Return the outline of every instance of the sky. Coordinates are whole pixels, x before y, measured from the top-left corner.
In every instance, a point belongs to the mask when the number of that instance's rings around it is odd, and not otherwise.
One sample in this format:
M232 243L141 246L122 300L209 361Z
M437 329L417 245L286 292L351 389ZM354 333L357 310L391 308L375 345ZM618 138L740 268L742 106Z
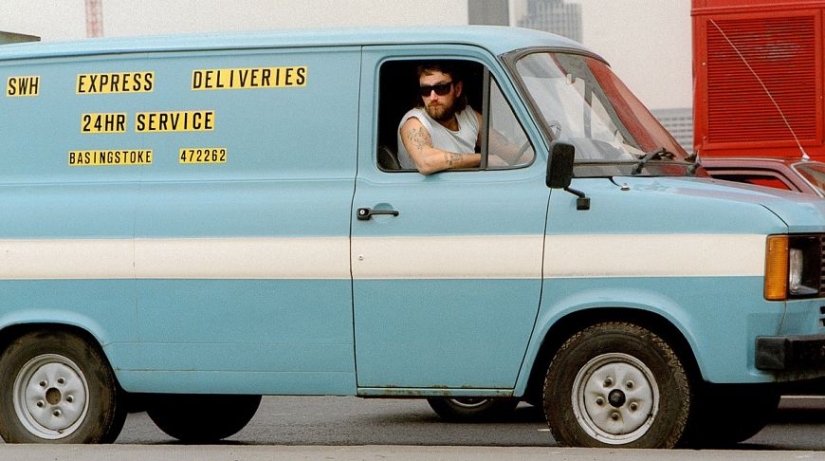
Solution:
M102 0L104 35L110 37L206 32L347 26L366 27L373 25L455 25L467 23L467 4L465 0L176 0ZM566 0L583 6L583 44L607 59L615 71L646 105L653 109L692 107L691 35L690 0ZM80 40L86 37L84 0L0 0L0 30L40 36L45 41Z

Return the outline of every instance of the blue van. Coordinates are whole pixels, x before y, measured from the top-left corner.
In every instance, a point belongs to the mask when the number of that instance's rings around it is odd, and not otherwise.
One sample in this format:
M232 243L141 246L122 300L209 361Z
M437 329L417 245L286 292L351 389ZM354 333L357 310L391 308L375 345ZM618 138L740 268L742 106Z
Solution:
M522 401L543 407L554 439L562 445L642 448L729 443L746 439L766 425L784 384L825 375L825 296L822 283L825 203L766 190L737 188L697 176L697 166L596 54L571 41L537 31L489 27L298 31L265 34L117 39L6 45L0 51L0 216L0 434L6 442L92 443L116 440L128 410L142 407L164 432L183 441L210 442L236 434L254 415L262 395L340 395L425 399L447 419L499 417ZM421 97L414 68L433 59L462 67L468 102L483 113L482 134L501 136L521 154L506 166L488 161L489 147L482 142L480 167L427 175L401 167L397 157L398 121Z

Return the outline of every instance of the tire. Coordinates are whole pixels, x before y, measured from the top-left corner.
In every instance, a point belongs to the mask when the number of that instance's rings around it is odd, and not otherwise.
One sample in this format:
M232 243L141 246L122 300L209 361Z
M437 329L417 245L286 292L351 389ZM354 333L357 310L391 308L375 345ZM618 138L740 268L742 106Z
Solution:
M245 427L254 416L261 401L261 395L185 395L169 394L152 397L147 409L147 413L154 423L166 434L186 443L212 443L234 435Z
M25 335L13 341L0 357L0 428L0 435L8 443L111 443L118 437L126 417L126 410L119 386L109 365L99 348L74 335L56 332L37 332Z
M768 424L776 414L781 396L777 390L757 386L715 386L705 389L695 398L694 410L688 425L685 445L700 448L708 447L715 448L726 447L746 440L754 436Z
M679 443L685 430L690 410L691 390L685 369L671 347L662 339L646 329L634 324L610 322L588 327L569 338L557 352L548 369L544 389L544 411L553 437L561 446L631 448L673 448Z
M440 417L446 421L455 422L480 422L504 419L512 414L519 402L519 399L503 398L427 398L428 402L431 407Z

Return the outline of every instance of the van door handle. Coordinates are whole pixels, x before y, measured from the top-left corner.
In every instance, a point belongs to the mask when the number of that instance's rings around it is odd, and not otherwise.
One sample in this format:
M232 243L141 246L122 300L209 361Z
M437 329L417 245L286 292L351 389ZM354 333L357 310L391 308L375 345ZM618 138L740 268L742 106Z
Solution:
M385 215L398 216L399 212L395 210L374 210L370 208L358 208L357 213L357 219L363 221L370 220L372 216L377 215Z

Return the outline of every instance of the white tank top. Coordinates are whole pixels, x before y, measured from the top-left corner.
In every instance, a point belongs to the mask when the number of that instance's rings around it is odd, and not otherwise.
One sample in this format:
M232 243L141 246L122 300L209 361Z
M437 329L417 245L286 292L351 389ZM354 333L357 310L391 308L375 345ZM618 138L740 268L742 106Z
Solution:
M433 119L421 108L415 108L408 111L400 121L398 131L398 160L402 169L417 169L401 139L400 128L410 118L417 118L428 131L432 139L434 147L450 152L459 153L469 153L474 152L478 137L479 127L476 112L468 105L464 110L456 114L459 128L457 132L448 129Z

